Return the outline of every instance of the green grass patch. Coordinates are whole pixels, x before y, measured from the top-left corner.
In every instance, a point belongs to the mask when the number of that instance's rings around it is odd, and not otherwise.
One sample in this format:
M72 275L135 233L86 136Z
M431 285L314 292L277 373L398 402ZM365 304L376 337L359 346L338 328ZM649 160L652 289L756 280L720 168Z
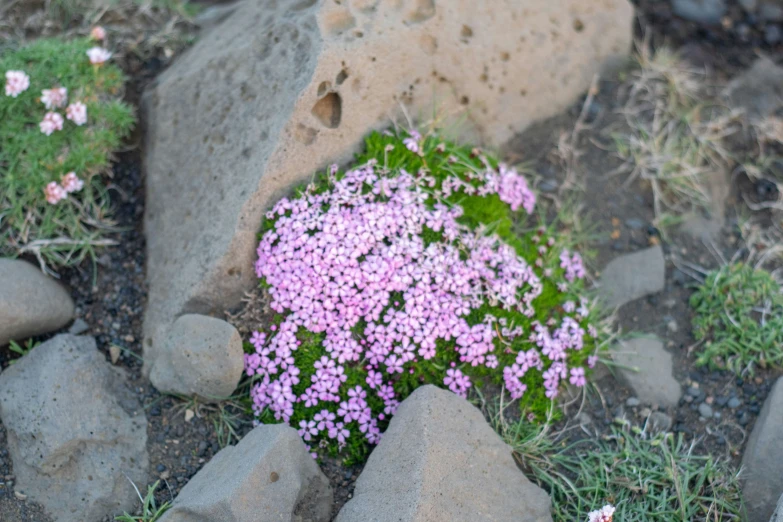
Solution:
M764 368L768 366L780 367L783 360L783 297L780 286L767 270L757 269L746 263L737 263L724 266L708 274L704 283L700 285L690 299L690 304L694 311L692 325L695 338L703 343L697 361L700 365L709 365L714 368L726 368L738 374L747 372L752 375L757 367Z
M506 420L495 407L489 414L491 423L513 450L516 458L529 478L545 489L552 497L552 514L555 522L572 522L586 519L588 513L610 503L616 507L614 520L625 522L695 522L743 520L744 510L737 473L726 463L709 456L696 454L695 443L687 443L682 436L669 433L652 434L641 428L623 424L612 427L606 436L574 442L556 442L548 431L550 426L539 426L523 421Z

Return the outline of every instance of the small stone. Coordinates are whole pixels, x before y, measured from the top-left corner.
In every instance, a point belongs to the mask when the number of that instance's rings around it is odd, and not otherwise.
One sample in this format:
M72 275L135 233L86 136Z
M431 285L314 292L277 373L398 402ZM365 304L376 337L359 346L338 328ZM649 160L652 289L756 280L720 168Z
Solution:
M548 193L557 190L558 186L557 181L550 179L545 179L538 185L538 189L542 192Z
M667 407L677 405L682 393L680 384L673 376L673 367L672 356L664 347L660 340L646 337L638 337L618 343L611 348L613 360L618 364L617 371L618 376L632 388L636 396L644 403Z
M670 430L673 422L671 417L665 413L661 412L654 412L650 414L648 420L648 424L653 430L658 431L662 431L664 432Z
M307 451L296 430L286 425L258 425L235 446L229 446L218 452L182 489L170 509L160 518L160 522L191 522L197 520L223 521L288 520L292 521L325 522L330 520L333 496L329 482ZM178 477L178 483L185 480Z
M109 349L111 363L116 365L120 357L121 352L121 348L120 347L115 345L111 345Z
M159 473L161 473L165 471L166 470L166 466L162 464L158 464L156 468Z
M670 332L675 333L678 331L678 324L676 320L673 319L667 322L667 328Z
M724 93L734 107L744 109L751 118L762 118L773 114L783 103L783 92L779 87L783 81L783 68L768 58L763 57L757 59L750 68L735 77L727 86Z
M698 410L700 415L706 419L712 418L713 414L712 407L705 403L703 403L699 405Z
M774 45L778 44L781 40L782 35L780 26L772 24L766 26L765 33L765 39L766 43L770 45Z
M715 398L715 404L720 407L724 407L728 404L729 398L724 396L719 396Z
M631 397L626 400L626 405L629 407L635 407L640 405L640 401L637 397Z
M184 418L186 422L190 422L193 418L195 415L195 413L190 409L186 409L185 411Z
M630 218L625 220L625 224L628 228L636 230L639 229L643 228L645 226L645 222L643 220L635 218Z
M687 394L693 397L699 397L702 393L702 392L698 387L698 385L691 385L686 391Z
M676 15L691 21L704 24L718 24L726 11L726 5L725 0L672 0L672 10Z
M222 320L212 317L194 314L188 314L178 318L171 327L167 340L167 344L153 364L150 375L151 382L162 392L190 396L198 396L207 401L215 401L230 397L242 376L244 368L244 361L241 337L233 326Z
M647 418L652 412L651 408L645 407L640 410L639 415L643 418Z
M600 291L602 297L609 308L616 308L636 299L660 292L665 287L665 262L662 248L658 245L634 253L621 256L614 259L605 267L602 273Z
M727 405L729 408L734 409L738 408L742 405L742 401L738 398L735 395L728 400Z
M17 490L14 490L14 495L18 500L22 500L23 501L27 499L28 498L27 495Z
M42 335L62 328L74 317L75 305L67 291L54 279L45 275L40 269L23 260L0 258L0 347L4 346L12 340L25 340L31 337Z
M85 321L80 318L76 318L72 324L69 328L68 333L74 335L79 335L89 330L89 325Z

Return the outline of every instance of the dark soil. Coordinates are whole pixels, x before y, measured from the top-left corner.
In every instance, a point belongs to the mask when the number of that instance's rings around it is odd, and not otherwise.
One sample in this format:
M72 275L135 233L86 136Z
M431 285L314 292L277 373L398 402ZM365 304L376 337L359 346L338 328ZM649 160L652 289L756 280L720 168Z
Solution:
M152 483L161 479L156 495L160 502L171 500L227 440L219 436L218 414L157 392L141 374L142 319L146 296L144 276L145 256L143 228L144 186L140 130L136 133L113 167L113 200L118 228L118 246L104 251L94 264L86 262L79 268L62 272L62 280L71 290L77 305L77 316L87 324L86 334L94 336L108 360L112 345L121 349L117 365L126 368L130 384L146 408L148 420L148 445ZM760 372L755 379L739 379L730 373L694 367L688 302L691 279L669 262L665 289L661 294L627 304L617 318L623 332L643 332L658 335L675 357L675 373L685 392L680 405L666 412L674 420L673 430L703 441L700 449L739 461L742 447L773 381L770 372ZM578 184L584 188L585 221L594 224L597 241L592 245L597 251L596 267L601 267L614 257L661 241L666 252L706 268L717 267L719 260L701 239L675 231L664 241L653 225L652 196L648 187L639 182L623 188L624 178L607 176L619 163L606 149L608 138L601 130L616 122L617 85L606 81L591 107L589 120L596 128L583 132L577 147L585 153L577 162ZM749 64L760 52L779 52L782 44L764 41L766 26L749 18L734 3L724 24L714 27L701 27L673 16L667 0L639 0L639 35L650 34L655 43L667 42L681 49L687 58L726 77ZM539 187L545 196L556 196L557 186L563 183L563 167L552 154L561 132L570 132L582 106L581 100L568 113L537 125L509 142L505 154L510 161L527 161L541 177ZM591 395L584 408L600 431L619 416L641 424L651 405L626 406L630 392L609 376L598 382L603 397ZM40 507L15 495L13 471L8 455L4 429L0 426L0 521L46 521ZM169 61L161 54L143 61L130 55L124 65L133 82L128 91L128 100L136 104L143 88ZM335 490L334 515L351 496L360 468L347 469L334 460L321 465ZM739 248L736 227L730 212L713 243L728 258ZM705 403L721 416L705 421L699 418L698 406ZM240 437L251 428L250 416L240 415L236 428ZM0 363L4 368L15 355L2 349ZM753 190L747 185L738 184L734 190ZM736 408L727 406L734 397L740 402ZM189 408L195 415L186 421Z

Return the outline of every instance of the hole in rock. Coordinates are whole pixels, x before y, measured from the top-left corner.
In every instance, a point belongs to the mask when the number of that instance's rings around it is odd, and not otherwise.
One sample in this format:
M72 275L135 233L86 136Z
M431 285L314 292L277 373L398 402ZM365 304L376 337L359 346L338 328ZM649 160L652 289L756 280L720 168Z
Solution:
M340 125L342 108L342 101L340 95L334 92L331 92L317 101L312 110L312 114L316 117L321 124L328 128L334 129Z

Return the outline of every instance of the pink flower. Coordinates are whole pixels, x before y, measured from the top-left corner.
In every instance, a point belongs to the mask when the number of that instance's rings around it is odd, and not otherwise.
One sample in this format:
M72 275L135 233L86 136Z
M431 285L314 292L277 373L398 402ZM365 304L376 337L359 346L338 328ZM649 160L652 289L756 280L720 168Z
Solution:
M89 49L86 53L91 63L95 65L99 65L104 63L110 59L112 55L112 53L105 49L101 47L94 47Z
M22 71L14 70L10 70L5 73L6 78L5 95L16 98L21 93L28 89L30 82L29 76Z
M584 368L580 367L570 369L570 377L569 382L573 385L579 387L583 387L586 383L585 372Z
M43 103L47 109L54 109L59 108L65 105L67 101L67 89L63 87L54 87L56 88L42 90L41 102Z
M106 38L106 33L105 29L101 26L96 26L92 28L90 33L90 37L95 40L102 41Z
M588 514L588 522L612 522L615 509L612 505L608 504L596 511L594 511Z
M54 132L60 130L62 130L64 121L62 117L59 113L51 112L47 112L44 117L43 121L39 125L41 132L48 136Z
M45 197L48 203L52 204L56 204L61 200L67 198L67 193L65 189L54 181L51 181L44 189Z
M587 363L589 368L594 368L596 364L598 361L598 356L594 355L590 355L587 359Z
M87 121L87 109L85 104L81 102L72 102L66 109L66 118L72 121L79 126L84 125Z
M74 172L70 172L62 176L61 181L61 185L64 190L68 193L76 192L82 189L84 184L83 180L79 179Z

